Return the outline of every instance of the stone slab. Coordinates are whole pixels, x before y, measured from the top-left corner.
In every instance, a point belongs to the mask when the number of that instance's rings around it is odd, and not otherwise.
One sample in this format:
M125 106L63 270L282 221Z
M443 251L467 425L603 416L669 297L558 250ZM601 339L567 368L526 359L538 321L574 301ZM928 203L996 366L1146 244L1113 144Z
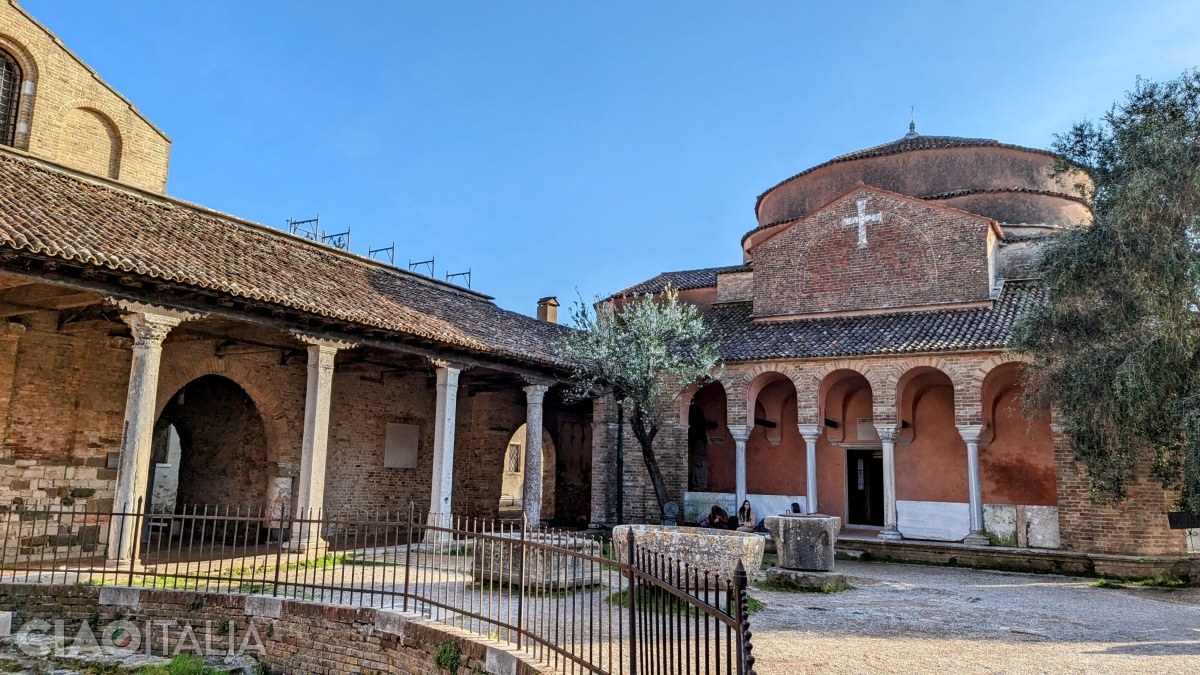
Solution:
M734 578L737 561L741 561L747 573L751 577L760 569L765 548L765 537L757 534L704 528L648 525L617 525L613 531L613 542L620 560L629 561L628 536L632 531L637 548L683 562L692 569L711 572L713 581Z
M850 586L845 575L834 572L805 571L781 569L775 566L766 570L766 583L780 589L807 592L818 592L827 593L848 590Z
M1018 528L1018 507L1014 505L985 504L983 508L984 516L984 529L990 536L993 543L1006 546L1014 546L1019 545Z
M13 612L9 611L0 612L0 637L6 637L11 635L12 628Z
M405 635L408 623L415 619L420 618L416 614L385 610L379 610L376 614L376 630L403 638Z
M1058 514L1058 508L1053 506L1023 506L1025 518L1026 545L1033 548L1057 549L1061 547Z
M841 519L837 517L814 514L812 515L796 515L768 516L765 520L766 527L776 542L780 567L785 569L829 572L834 569L835 561L834 545L841 526Z
M603 575L603 566L573 554L602 557L603 546L598 540L581 536L550 535L530 533L525 540L530 544L539 544L547 546L527 545L523 557L516 535L505 535L499 539L477 539L475 543L473 577L476 582L483 584L495 583L516 584L523 582L526 587L553 590L565 590L600 585Z
M970 534L970 517L969 504L954 502L908 501L898 501L897 506L899 530L905 538L939 541L960 541Z
M140 589L136 588L108 586L102 586L100 590L99 601L99 605L120 606L132 607L136 609L140 607Z
M245 602L244 613L247 616L253 616L279 619L282 615L282 598L255 595L246 596Z
M509 652L489 645L486 650L485 661L485 670L490 675L516 675L518 667L519 661L515 654Z

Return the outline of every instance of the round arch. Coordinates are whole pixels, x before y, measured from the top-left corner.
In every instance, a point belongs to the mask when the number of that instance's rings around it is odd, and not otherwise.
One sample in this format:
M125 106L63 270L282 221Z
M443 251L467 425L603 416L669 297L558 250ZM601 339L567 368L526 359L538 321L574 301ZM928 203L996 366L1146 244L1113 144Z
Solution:
M156 418L150 488L152 506L171 490L173 506L202 506L247 509L252 512L265 506L264 496L268 494L270 480L274 473L269 466L265 426L260 411L246 391L231 379L220 375L204 375L186 383L171 394L166 404Z
M166 359L160 372L155 409L156 420L160 416L173 395L190 382L207 375L217 375L227 378L240 387L252 400L263 420L267 443L268 459L280 463L299 460L300 439L298 427L294 433L289 424L289 409L285 402L298 407L299 415L303 415L304 397L304 379L297 379L295 395L289 398L280 383L268 377L260 370L241 360L212 356L208 358Z
M528 431L527 424L521 423L508 436L508 441L503 455L500 499L498 506L499 513L502 518L519 518L522 512L525 475L525 450ZM541 518L544 522L553 520L556 514L557 456L557 445L551 433L543 426L541 475L542 483L542 505Z

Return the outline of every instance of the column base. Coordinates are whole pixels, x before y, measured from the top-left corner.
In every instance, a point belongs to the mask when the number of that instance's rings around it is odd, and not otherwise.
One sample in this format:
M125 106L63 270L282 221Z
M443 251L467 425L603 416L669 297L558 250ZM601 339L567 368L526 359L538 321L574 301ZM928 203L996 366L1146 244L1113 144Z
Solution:
M901 540L905 537L894 527L890 528L886 528L879 533L878 538L884 540Z
M991 540L982 532L976 531L972 531L968 536L964 538L963 543L967 545L983 546L987 546L991 545Z

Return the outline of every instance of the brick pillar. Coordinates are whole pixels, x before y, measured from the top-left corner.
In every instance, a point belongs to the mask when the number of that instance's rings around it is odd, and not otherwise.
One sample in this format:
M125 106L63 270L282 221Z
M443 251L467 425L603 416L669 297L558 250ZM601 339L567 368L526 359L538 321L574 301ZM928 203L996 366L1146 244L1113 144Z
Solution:
M799 431L806 443L806 513L817 513L818 496L816 444L823 431L823 427L819 425L807 424L799 424Z
M124 301L117 301L118 306L131 312L122 317L130 328L133 339L132 356L114 503L114 510L130 513L144 506L149 478L149 468L162 344L171 329L183 321L199 316L171 309ZM129 561L137 557L137 543L141 540L136 531L137 517L113 517L109 524L108 558L113 561Z
M897 429L897 424L875 424L875 428L882 444L885 512L884 517L884 528L878 536L882 539L896 540L904 538L898 529L898 517L896 501L894 452Z
M0 458L7 457L9 453L6 442L7 438L7 427L16 371L16 363L20 339L27 329L24 325L17 323L5 322L0 330Z

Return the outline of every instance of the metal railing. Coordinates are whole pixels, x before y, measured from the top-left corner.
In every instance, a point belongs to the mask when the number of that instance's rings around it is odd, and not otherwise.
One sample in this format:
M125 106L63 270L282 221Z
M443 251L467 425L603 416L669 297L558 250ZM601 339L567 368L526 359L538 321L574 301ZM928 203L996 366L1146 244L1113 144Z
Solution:
M413 506L398 511L315 513L300 517L240 508L186 507L173 514L146 513L140 508L112 512L36 505L15 505L1 513L0 581L113 585L250 594L407 611L505 643L557 671L567 673L754 675L748 614L747 574L740 564L733 578L723 577L637 545L632 534L617 542L575 532L530 528L525 523L418 513ZM133 547L108 546L110 538L126 538L137 533ZM108 560L108 551L131 550L128 560Z

